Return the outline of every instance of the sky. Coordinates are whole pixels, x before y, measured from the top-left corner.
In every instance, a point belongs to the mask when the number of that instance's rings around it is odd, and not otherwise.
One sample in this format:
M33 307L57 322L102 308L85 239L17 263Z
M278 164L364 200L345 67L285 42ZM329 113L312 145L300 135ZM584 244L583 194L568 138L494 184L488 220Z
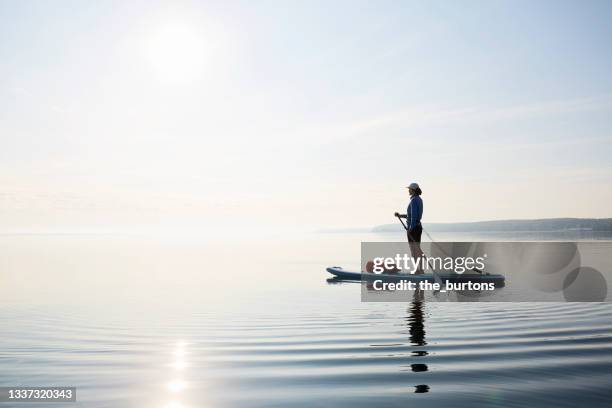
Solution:
M307 1L158 2L150 1L0 1L0 232L147 230L204 230L237 229L247 232L369 226L394 222L393 213L405 209L409 197L404 187L414 180L423 186L424 222L437 222L564 217L612 217L612 7L608 1L425 1Z

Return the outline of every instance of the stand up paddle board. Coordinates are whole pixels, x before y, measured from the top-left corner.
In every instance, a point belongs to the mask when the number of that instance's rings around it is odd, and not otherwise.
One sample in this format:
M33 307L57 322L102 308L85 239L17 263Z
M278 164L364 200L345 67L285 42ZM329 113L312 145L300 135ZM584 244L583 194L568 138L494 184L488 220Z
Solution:
M381 280L387 282L396 282L404 280L409 281L418 282L422 281L435 282L439 280L443 282L447 280L450 282L465 282L494 283L496 287L502 287L505 283L505 277L499 274L473 273L458 274L454 273L443 273L405 274L395 274L381 273L381 274L362 272L358 272L345 270L341 267L335 266L333 267L328 267L327 271L339 279L345 280L360 281L364 280L369 281Z

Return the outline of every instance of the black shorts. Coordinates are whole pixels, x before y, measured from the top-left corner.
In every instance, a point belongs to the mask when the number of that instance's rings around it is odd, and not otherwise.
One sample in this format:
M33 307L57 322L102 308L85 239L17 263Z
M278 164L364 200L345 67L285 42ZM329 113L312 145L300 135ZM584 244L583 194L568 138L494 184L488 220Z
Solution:
M419 224L410 231L407 231L408 241L409 242L421 242L422 228L422 226L423 225Z

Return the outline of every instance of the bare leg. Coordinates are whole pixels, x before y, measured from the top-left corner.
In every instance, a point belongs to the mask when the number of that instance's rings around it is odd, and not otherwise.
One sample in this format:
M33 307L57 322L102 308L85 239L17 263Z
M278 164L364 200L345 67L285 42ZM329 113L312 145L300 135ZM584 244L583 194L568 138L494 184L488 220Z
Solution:
M416 264L417 260L419 263L417 268L414 274L424 274L422 262L424 262L423 253L420 246L420 242L414 242L410 236L408 232L407 233L411 254Z

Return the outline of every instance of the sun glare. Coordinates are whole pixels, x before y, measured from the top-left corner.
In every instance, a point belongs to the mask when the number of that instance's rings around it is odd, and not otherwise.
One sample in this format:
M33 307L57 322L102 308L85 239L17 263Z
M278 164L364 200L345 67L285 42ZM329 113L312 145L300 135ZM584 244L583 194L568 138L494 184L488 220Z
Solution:
M158 29L150 38L147 49L147 56L156 76L162 81L176 83L192 82L198 79L201 75L204 67L206 50L205 41L201 32L195 27L185 24L169 24Z

